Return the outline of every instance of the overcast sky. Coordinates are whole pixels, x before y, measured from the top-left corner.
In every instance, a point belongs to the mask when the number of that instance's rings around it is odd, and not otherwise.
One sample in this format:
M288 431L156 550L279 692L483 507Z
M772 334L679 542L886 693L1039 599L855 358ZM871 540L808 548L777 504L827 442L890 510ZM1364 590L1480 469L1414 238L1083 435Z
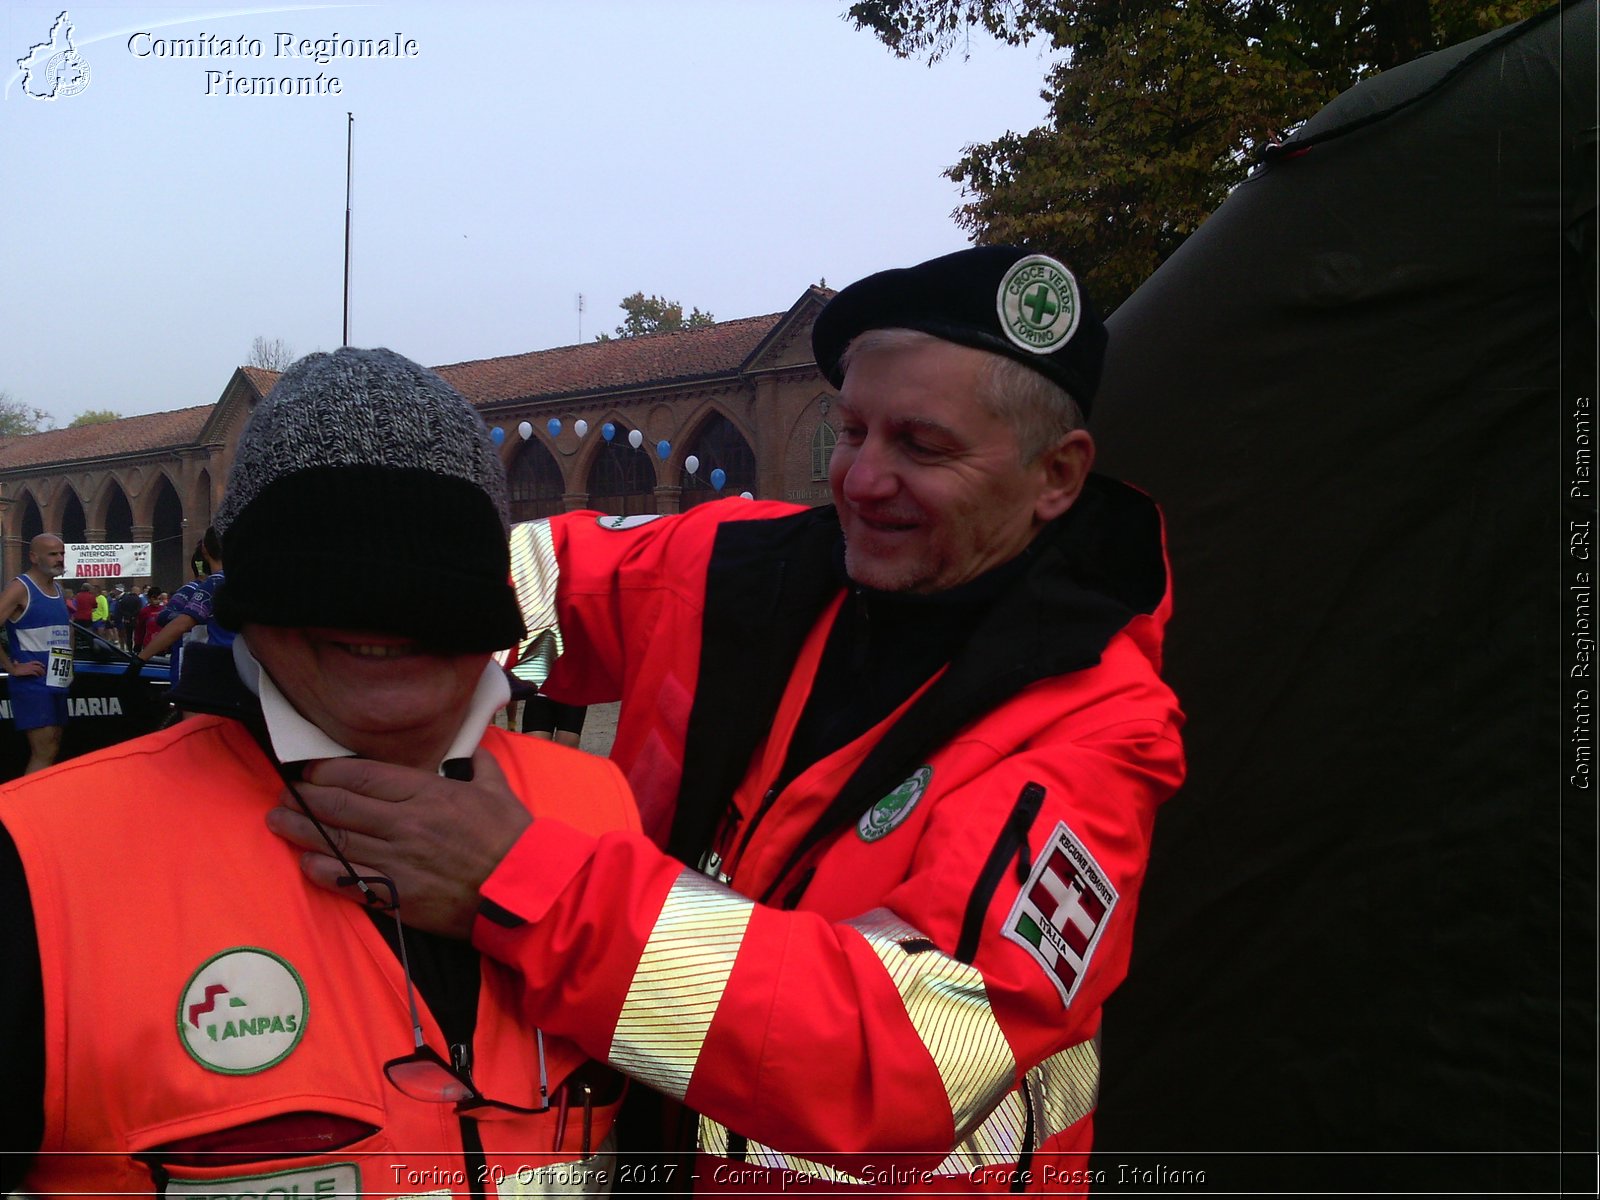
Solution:
M17 59L47 70L65 35L43 51L62 8L12 0L0 7L4 179L0 233L10 284L0 295L0 391L65 423L89 408L132 415L214 402L258 335L285 340L298 354L341 344L347 112L355 114L350 343L390 346L431 366L572 344L620 323L619 298L642 289L728 319L784 310L814 281L834 286L968 244L951 218L960 190L940 173L970 144L1041 123L1045 52L976 40L966 61L905 63L841 18L847 0L615 0L271 6L96 4L66 9L80 73L62 73L54 100L34 99L45 70L24 76ZM409 53L389 58L294 58L304 40L383 39ZM250 95L240 79L320 76L322 95Z

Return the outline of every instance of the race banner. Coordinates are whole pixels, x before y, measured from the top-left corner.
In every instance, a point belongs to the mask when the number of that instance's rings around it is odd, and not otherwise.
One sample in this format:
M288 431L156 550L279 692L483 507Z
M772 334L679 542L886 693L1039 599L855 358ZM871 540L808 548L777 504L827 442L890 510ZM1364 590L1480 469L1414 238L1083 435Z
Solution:
M106 579L144 577L151 575L151 543L65 543L65 570L63 579Z

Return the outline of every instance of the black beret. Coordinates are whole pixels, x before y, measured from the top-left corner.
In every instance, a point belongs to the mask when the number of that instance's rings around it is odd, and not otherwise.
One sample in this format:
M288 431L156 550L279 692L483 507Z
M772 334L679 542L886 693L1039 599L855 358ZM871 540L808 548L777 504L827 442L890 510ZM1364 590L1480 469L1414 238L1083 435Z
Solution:
M817 365L836 388L843 384L840 359L852 339L870 329L903 328L920 331L952 342L1008 356L1036 370L1069 391L1087 416L1099 381L1108 335L1098 313L1069 270L1056 259L1015 246L987 246L958 251L911 267L878 272L844 288L824 307L813 327L812 342Z

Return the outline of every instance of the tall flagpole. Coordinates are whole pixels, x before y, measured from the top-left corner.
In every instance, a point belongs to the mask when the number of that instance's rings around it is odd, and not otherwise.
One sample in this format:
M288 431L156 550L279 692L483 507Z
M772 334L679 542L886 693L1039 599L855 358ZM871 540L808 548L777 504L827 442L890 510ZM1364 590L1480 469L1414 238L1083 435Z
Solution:
M344 254L344 292L342 346L349 346L349 310L350 288L351 236L351 194L353 143L353 113L347 112L347 173Z

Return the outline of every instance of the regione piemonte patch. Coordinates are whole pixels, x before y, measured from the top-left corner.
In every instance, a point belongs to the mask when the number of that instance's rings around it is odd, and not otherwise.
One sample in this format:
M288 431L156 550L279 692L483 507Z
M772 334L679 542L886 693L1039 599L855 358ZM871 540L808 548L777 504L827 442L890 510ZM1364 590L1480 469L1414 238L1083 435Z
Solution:
M304 1032L309 1007L303 981L286 960L267 950L251 947L235 947L212 956L192 975L182 991L176 1015L180 1040L190 1055L205 1068L221 1074L247 1074L262 1071L281 1061L299 1044Z
M1032 872L1004 922L1003 935L1023 948L1037 961L1058 988L1064 1004L1069 1004L1085 973L1093 953L1117 902L1118 894L1093 858L1064 822L1059 822L1036 860Z

